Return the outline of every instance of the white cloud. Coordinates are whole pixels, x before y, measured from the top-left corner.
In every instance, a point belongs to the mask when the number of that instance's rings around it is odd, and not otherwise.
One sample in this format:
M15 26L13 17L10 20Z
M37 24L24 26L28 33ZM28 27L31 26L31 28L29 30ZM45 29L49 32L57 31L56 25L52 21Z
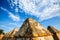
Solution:
M22 23L10 22L9 25L11 25L15 27L21 27Z
M8 12L8 10L2 7L0 7L0 9L2 9L4 11Z
M1 27L5 28L7 26L3 25L0 25Z
M16 15L13 14L13 13L2 7L0 7L0 8L8 13L10 18L14 21L20 21L20 17Z
M11 1L11 5L15 5L20 7L19 8L23 9L24 12L25 10L25 12L35 16L41 19L42 20L44 20L52 18L58 16L60 16L60 11L59 13L60 9L60 3L59 5L60 1L58 0L13 0L15 1L11 0L9 1ZM10 6L13 7L15 6ZM19 5L18 6L18 4L19 4Z
M14 22L10 22L9 25L13 25L19 27L17 26L21 27L19 25L21 24Z
M15 11L18 12L18 8L16 6Z
M9 17L14 21L20 21L20 17L15 15L10 12L9 13Z

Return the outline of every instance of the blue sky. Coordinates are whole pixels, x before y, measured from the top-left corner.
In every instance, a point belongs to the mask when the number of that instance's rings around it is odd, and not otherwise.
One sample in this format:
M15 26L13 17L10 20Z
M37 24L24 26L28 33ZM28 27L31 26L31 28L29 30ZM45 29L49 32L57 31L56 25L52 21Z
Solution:
M14 29L15 27L19 29L23 23L26 18L33 18L34 19L46 28L48 28L46 27L50 25L53 26L57 29L60 30L60 0L0 0L0 29L3 29L5 31L3 32L8 32L10 30Z

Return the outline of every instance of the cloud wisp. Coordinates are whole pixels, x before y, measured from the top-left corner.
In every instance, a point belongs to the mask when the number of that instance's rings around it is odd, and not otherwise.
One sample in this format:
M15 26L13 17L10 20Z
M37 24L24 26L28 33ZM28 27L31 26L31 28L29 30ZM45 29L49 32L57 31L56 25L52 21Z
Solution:
M14 21L20 21L20 17L18 16L16 16L10 12L9 15L10 18Z
M20 17L13 14L13 13L2 7L0 7L2 10L7 12L9 16L8 17L12 19L14 21L20 21Z
M46 20L57 16L60 16L60 1L58 0L16 0L12 1L14 0L10 0L8 2L10 1L10 6L13 8L15 6L18 8L20 8L27 13L31 15L33 15L37 17L42 20Z

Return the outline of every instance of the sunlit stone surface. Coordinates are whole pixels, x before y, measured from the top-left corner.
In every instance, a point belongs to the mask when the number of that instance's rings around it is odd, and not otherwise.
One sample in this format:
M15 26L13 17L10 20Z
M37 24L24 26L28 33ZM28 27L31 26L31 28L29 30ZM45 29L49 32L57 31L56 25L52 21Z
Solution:
M58 32L56 33L57 37L55 35L55 34L50 32L49 30L50 28L48 30L45 28L35 20L34 20L31 18L27 18L22 25L18 31L16 30L18 29L14 29L14 30L7 33L3 38L3 40L57 40L53 38L55 37L56 38L59 38L60 37L60 32ZM56 31L58 30L53 29ZM59 40L60 40L60 39L57 39ZM53 30L52 29L52 31L53 31ZM6 37L6 35L7 35L7 36ZM54 37L53 37L53 36L54 36Z
M54 40L51 33L40 24L35 20L34 20L31 18L27 18L24 22L23 24L17 33L15 34L16 40Z
M52 26L48 26L48 29L53 35L54 40L60 40L60 31L59 31Z

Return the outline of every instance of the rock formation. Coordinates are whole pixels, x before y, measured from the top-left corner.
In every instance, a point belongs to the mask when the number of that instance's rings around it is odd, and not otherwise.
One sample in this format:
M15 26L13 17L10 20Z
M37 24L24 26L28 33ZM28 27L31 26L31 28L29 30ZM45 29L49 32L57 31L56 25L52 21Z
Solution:
M60 40L60 31L59 31L52 26L48 26L48 28L47 28L53 35L54 40Z
M2 40L2 39L4 35L5 34L0 34L0 40Z
M16 28L13 30L7 33L3 36L3 40L60 40L60 31L59 31L53 27L52 26L48 26L47 30L46 28L45 28L35 20L34 20L31 18L27 18L22 25L18 31Z
M23 24L17 33L15 34L16 40L53 40L52 34L40 24L36 21L31 18L27 18L24 22Z
M15 33L19 30L16 28L14 28L14 29L10 31L4 35L3 40L9 40L7 39L13 40L14 38Z

